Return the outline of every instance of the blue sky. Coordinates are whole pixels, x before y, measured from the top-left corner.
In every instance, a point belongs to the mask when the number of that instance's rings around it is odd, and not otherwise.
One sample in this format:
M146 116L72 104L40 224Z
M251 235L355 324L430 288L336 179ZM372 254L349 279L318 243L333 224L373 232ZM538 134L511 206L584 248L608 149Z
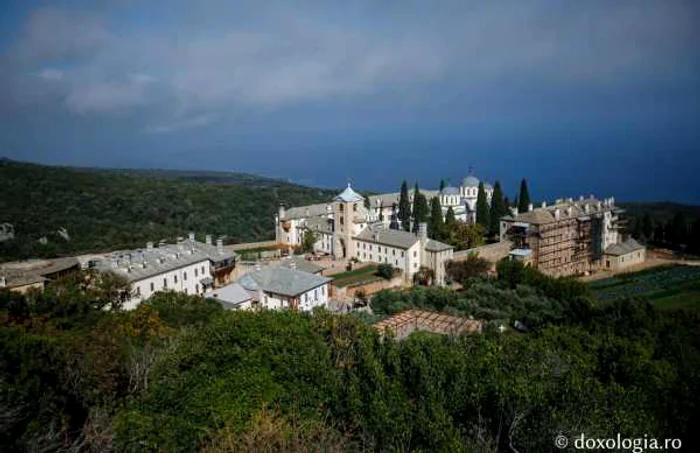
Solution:
M182 0L4 1L0 11L0 155L19 160L86 166L209 169L252 172L327 187L341 187L349 177L360 190L394 190L403 178L434 188L442 177L457 182L473 163L476 175L491 181L501 179L511 197L523 176L528 178L535 199L594 194L628 200L672 200L700 204L700 3L693 1L499 1L495 2L363 0L352 2Z

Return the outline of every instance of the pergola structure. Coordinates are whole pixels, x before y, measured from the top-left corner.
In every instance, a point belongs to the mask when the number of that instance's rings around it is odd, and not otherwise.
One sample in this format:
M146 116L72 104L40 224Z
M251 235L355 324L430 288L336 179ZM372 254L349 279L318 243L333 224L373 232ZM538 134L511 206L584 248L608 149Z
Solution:
M412 333L416 331L426 331L439 334L448 335L459 335L467 333L481 332L483 323L482 321L453 316L441 313L418 310L408 310L385 319L371 326L382 334L390 331L397 340L405 339Z

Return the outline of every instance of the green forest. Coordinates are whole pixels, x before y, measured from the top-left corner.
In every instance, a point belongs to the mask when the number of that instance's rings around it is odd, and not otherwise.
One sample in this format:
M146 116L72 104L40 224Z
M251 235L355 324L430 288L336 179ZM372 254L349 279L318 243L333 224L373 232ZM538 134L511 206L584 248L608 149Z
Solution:
M45 166L0 160L0 180L2 184L0 195L0 223L8 222L14 226L16 239L0 242L0 261L142 247L149 241L173 240L193 230L201 239L204 235L225 236L226 243L274 239L274 217L279 205L296 206L326 201L336 192L304 187L272 179L240 174L196 172L81 169ZM67 240L57 232L63 227L69 235ZM39 242L42 237L46 237L46 245Z
M418 332L402 342L377 334L362 317L332 315L322 310L313 313L224 311L219 305L201 298L161 292L129 313L119 310L119 281L96 282L83 273L52 282L43 293L17 294L0 290L0 447L3 451L122 452L353 452L357 451L532 452L562 451L554 447L555 436L599 438L678 438L685 452L700 452L699 436L693 435L700 423L700 318L696 312L656 309L643 295L599 300L590 287L570 278L553 279L516 263L500 263L498 278L464 276L462 292L426 287L377 294L372 302L378 317L413 307L448 312L487 320L483 333L452 337ZM510 326L520 320L528 329L499 331L501 325Z

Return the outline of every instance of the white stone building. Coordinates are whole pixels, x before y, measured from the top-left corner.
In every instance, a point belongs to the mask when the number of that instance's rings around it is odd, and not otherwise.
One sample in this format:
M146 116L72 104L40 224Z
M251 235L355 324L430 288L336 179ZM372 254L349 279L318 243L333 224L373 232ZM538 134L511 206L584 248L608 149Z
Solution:
M282 266L271 266L255 270L241 277L235 284L240 286L252 296L247 308L288 309L303 311L310 311L318 307L326 307L329 299L330 286L331 278L321 276Z
M413 276L423 265L434 270L437 284L443 284L445 280L445 261L452 259L453 247L428 238L426 226L422 225L417 234L387 228L389 223L378 219L375 210L365 208L365 199L349 186L329 203L289 209L281 208L276 218L277 230L277 239L280 243L298 246L302 244L305 234L314 233L316 241L314 246L315 252L332 255L337 259L355 259L365 262L387 263L402 270L407 281L412 281Z
M208 237L206 244L194 241L194 237L191 233L189 240L180 241L176 244L160 244L157 248L149 241L145 249L141 249L112 252L90 261L87 267L114 273L126 279L131 284L131 293L124 305L124 309L134 309L140 303L159 291L174 291L192 295L200 295L215 284L214 274L217 270L223 272L219 275L228 275L235 265L235 254L224 249L221 240L214 247Z
M451 207L457 219L467 222L474 222L476 217L476 205L478 194L478 188L481 181L472 175L463 178L460 187L447 186L440 190L419 190L427 198L428 202L435 197L439 198L444 216ZM398 208L400 192L369 196L368 221L373 222L380 221L388 226L392 221L398 219ZM490 204L493 193L493 188L490 183L483 182L488 204ZM409 201L413 207L414 189L409 189Z

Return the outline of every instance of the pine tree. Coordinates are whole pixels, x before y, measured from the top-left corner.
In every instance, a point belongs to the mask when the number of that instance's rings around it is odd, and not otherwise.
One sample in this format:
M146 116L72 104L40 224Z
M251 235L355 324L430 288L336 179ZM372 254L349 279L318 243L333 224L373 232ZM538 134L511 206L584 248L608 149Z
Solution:
M503 197L503 193L501 187L500 182L496 180L492 197L490 216L490 227L489 234L492 236L496 236L500 234L500 219L507 214L507 209Z
M420 192L418 188L418 184L416 183L414 191L413 216L413 232L417 232L419 224L422 223L427 222L430 214L430 209L428 205L427 198Z
M486 193L484 187L483 182L480 182L479 184L477 200L476 205L476 223L482 226L487 233L489 231L490 217L489 206L487 200Z
M438 197L433 197L431 200L431 211L429 223L428 228L428 233L430 238L438 240L442 240L444 232L444 223L441 205Z
M519 212L527 212L530 202L531 204L527 183L527 182L524 178L521 183L518 206Z
M401 224L401 228L406 231L410 231L410 222L412 214L411 211L411 202L410 204L408 189L406 180L404 180L402 184L401 189L398 208L399 210L398 215L398 219Z

